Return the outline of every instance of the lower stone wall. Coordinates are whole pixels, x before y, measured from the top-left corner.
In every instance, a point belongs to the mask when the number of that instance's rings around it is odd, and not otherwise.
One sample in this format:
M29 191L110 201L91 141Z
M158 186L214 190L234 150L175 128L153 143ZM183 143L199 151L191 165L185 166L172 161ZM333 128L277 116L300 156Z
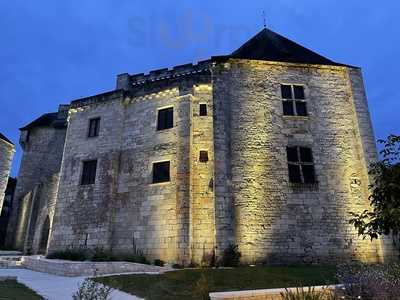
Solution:
M93 276L109 274L134 273L162 273L170 270L170 268L126 262L78 262L61 260L51 259L47 259L42 256L27 256L22 258L22 266L33 271L43 272L56 275L73 277L76 276Z
M273 289L251 290L246 291L224 292L220 292L210 293L210 299L213 300L282 300L283 298L280 293L285 293L286 290L296 292L297 288L290 288L286 289L282 288L280 289ZM326 291L326 299L330 299L328 297L330 293L328 290L332 290L340 286L317 286L312 288L316 291ZM309 290L306 287L305 291Z

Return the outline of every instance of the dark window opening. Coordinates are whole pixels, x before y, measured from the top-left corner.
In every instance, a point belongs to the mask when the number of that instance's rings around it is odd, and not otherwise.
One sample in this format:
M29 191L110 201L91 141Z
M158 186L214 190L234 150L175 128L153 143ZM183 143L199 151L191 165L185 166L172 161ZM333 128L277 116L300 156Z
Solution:
M299 161L297 147L287 147L287 158L288 162L297 162Z
M304 183L311 184L316 183L315 172L315 167L314 169L312 150L306 147L299 147L286 147L287 155L288 166L289 178L289 182L294 183Z
M204 163L208 162L209 158L208 160L208 151L200 151L199 160L199 161Z
M100 118L94 118L89 120L89 128L88 137L97 137L99 135L100 123Z
M167 108L158 110L157 126L157 130L161 130L168 129L173 127L173 108L171 107L172 108Z
M93 184L95 183L96 175L97 164L97 160L93 160L91 161L87 161L83 162L82 176L81 181L81 185L88 185Z
M304 180L304 183L311 183L311 184L316 182L315 177L315 173L314 166L312 165L302 165L302 172Z
M307 116L307 113L306 102L302 101L296 101L296 111L298 116Z
M281 85L281 94L283 99L290 99L294 98L292 96L292 89L290 85Z
M164 162L161 162L153 163L153 183L169 182L170 180L170 162L168 161Z
M293 101L284 101L282 102L283 104L283 114L286 115L292 116L296 114L295 113L293 105Z
M202 116L207 116L207 104L200 104L199 111L199 115Z
M312 163L313 161L312 150L309 148L304 147L300 147L300 156L301 162L305 162Z
M304 87L299 85L281 85L281 92L283 103L283 115L288 116L308 116L307 108L305 100L305 96Z
M303 100L305 99L304 88L303 86L299 86L295 85L293 86L295 99L299 99Z
M288 164L289 172L289 181L292 183L302 183L300 167L299 165Z

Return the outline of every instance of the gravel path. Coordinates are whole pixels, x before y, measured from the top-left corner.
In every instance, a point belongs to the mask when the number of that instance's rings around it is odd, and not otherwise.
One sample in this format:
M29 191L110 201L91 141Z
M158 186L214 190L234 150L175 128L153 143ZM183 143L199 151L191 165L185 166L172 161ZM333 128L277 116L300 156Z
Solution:
M33 290L46 299L51 300L72 300L72 296L77 290L79 285L86 277L66 277L53 275L45 273L37 272L25 269L0 269L0 276L16 276L18 281ZM141 299L118 290L114 290L111 296L113 300L141 300Z

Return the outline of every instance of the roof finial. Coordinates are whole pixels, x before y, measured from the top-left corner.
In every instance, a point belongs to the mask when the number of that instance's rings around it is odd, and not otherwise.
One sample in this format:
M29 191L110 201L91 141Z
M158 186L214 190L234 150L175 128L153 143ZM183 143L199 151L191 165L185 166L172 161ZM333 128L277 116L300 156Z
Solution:
M263 21L263 26L265 30L266 27L266 17L265 10L262 11Z

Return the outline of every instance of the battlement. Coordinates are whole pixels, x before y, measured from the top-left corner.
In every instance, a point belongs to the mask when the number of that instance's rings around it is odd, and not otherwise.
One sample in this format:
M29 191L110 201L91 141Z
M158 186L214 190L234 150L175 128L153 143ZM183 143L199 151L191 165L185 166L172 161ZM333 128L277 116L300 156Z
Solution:
M127 73L124 73L117 76L117 89L121 89L128 90L132 87L148 83L167 79L171 79L190 75L199 74L209 70L211 66L212 61L210 60L199 61L196 65L191 63L175 66L171 69L165 68L161 69L153 70L146 74L144 73L139 73L131 75Z

